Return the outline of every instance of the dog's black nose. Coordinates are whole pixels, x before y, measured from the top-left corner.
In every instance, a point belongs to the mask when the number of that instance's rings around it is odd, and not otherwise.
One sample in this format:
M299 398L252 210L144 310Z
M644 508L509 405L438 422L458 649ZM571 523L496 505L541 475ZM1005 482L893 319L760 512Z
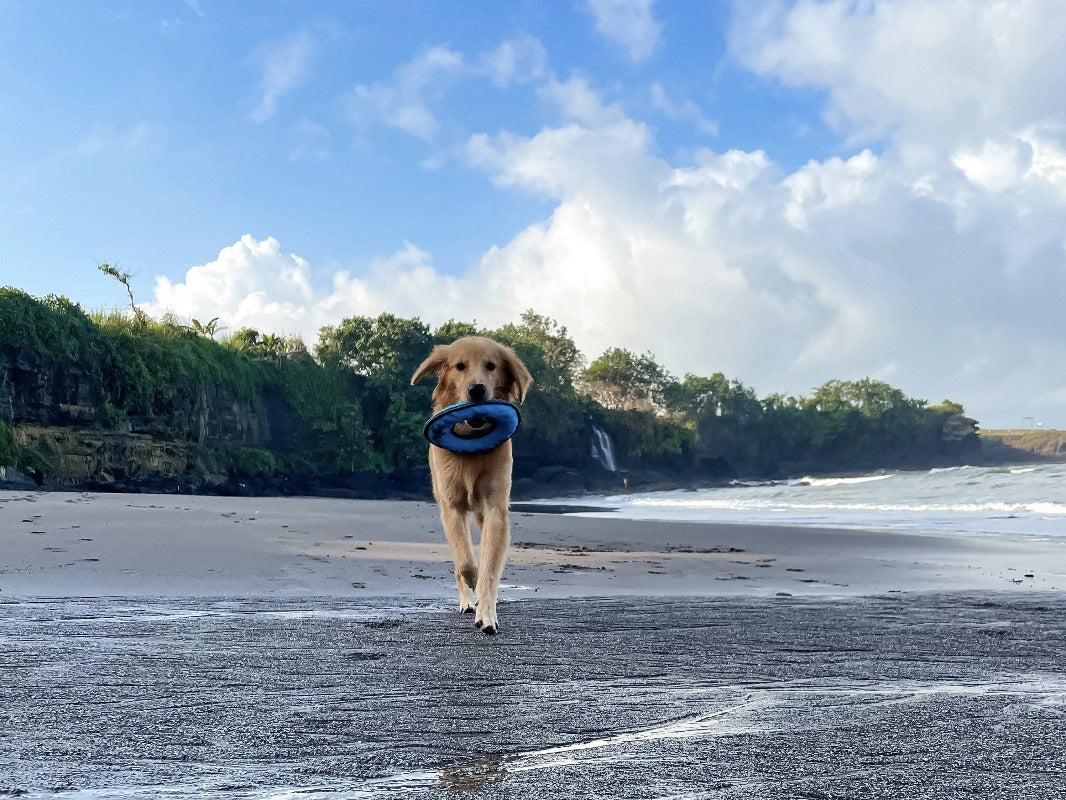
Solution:
M477 383L468 385L468 393L472 401L480 401L485 399L486 395L486 388L484 384Z

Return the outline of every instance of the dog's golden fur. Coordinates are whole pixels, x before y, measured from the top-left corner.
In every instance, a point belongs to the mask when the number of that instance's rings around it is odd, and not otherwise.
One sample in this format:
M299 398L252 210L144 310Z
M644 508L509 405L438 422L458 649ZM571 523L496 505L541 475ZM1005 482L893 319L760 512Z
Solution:
M454 558L460 610L466 614L476 611L475 626L492 635L499 629L496 607L498 589L509 546L509 503L512 467L512 444L508 441L484 453L457 454L430 444L429 459L434 495L439 506L443 527ZM529 371L511 348L484 337L465 337L450 344L437 346L413 374L412 385L432 373L439 380L433 393L435 412L455 403L496 399L522 402L533 381ZM475 560L471 536L471 521L475 521L480 531L480 560Z

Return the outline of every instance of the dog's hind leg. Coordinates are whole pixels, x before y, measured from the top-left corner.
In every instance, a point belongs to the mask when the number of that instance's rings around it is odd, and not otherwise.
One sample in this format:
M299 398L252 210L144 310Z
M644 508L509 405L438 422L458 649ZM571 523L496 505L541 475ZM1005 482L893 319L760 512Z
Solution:
M496 606L499 585L509 546L509 522L508 509L488 508L484 513L479 515L479 524L481 529L480 558L476 591L478 599L475 625L488 635L495 635L499 629Z
M462 613L473 613L475 606L473 590L478 581L478 569L474 558L468 514L453 507L441 505L441 518L447 540L453 555L455 566L455 575L459 598L459 608Z

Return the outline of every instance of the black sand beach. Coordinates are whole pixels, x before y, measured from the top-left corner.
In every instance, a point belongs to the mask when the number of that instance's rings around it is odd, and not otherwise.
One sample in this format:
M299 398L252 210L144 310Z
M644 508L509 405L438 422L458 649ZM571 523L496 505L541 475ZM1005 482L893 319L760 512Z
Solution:
M2 493L0 497L0 796L92 798L689 797L738 798L1061 797L1066 783L1064 548L1055 541L963 540L918 535L644 523L516 512L514 557L504 580L501 635L485 638L454 610L452 579L432 505L413 503Z

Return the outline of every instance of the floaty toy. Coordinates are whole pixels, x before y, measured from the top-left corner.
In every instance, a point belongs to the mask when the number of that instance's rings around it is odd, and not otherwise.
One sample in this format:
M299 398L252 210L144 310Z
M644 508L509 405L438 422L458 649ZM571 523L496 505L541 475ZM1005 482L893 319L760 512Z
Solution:
M478 453L492 450L511 438L518 429L520 422L520 411L514 404L501 400L491 400L482 402L453 404L434 414L427 422L423 433L431 444L456 453Z

